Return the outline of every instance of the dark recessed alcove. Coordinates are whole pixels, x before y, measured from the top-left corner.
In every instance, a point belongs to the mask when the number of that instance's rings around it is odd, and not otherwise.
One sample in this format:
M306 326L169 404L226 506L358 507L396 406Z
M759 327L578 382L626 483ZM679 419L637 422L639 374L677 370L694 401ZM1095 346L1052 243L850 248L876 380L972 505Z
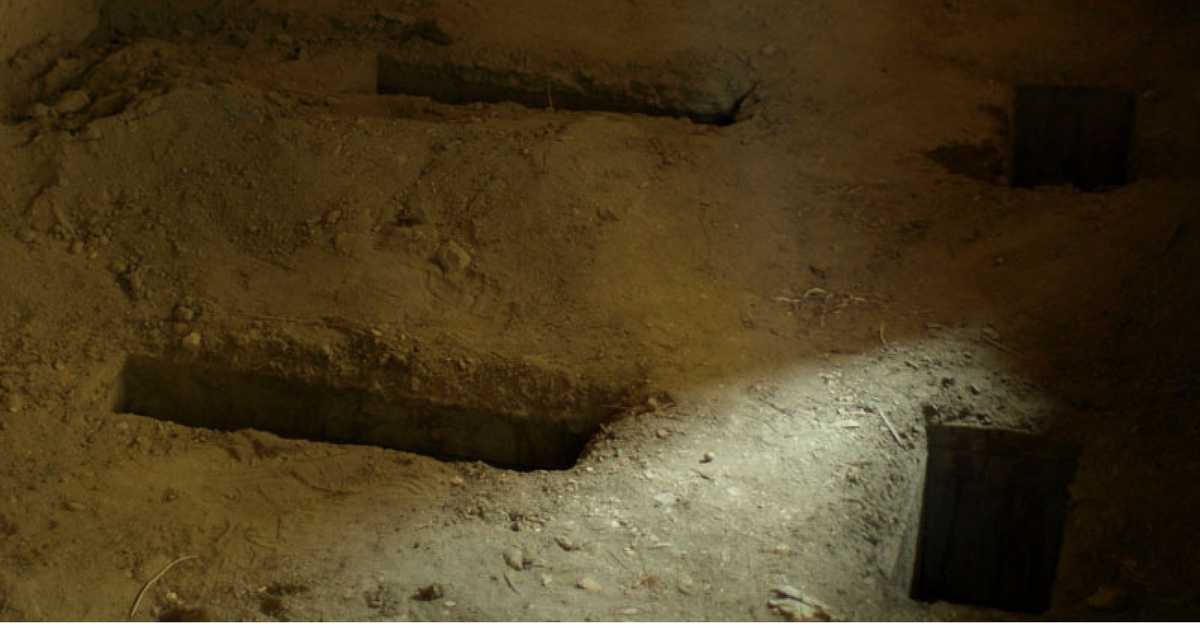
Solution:
M1014 106L1013 185L1020 187L1071 184L1085 191L1095 191L1124 185L1130 181L1130 148L1133 129L1135 102L1132 95L1118 90L1102 88L1031 85L1017 88Z
M910 592L913 599L928 601L939 600L1025 612L1040 612L1049 608L1066 518L1069 486L1074 475L1079 447L1029 433L969 427L932 426L928 428L928 453L924 492Z

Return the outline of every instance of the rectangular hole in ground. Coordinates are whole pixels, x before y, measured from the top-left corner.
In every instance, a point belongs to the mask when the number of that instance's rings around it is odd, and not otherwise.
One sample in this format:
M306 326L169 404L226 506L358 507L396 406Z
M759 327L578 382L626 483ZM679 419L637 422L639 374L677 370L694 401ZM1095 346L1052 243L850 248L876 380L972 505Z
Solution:
M752 85L732 85L743 81L729 81L730 85L720 92L688 85L631 81L620 84L611 84L589 77L542 74L470 64L416 62L406 61L387 54L379 54L377 64L377 93L382 94L399 94L429 98L434 101L454 105L510 102L537 109L555 108L567 110L607 112L685 118L697 123L722 126L734 123L742 103L753 89Z
M575 463L592 432L613 410L611 405L578 409L572 422L561 416L492 411L372 390L323 385L264 373L240 371L218 366L172 361L145 356L129 356L121 372L115 412L135 414L190 426L223 430L258 429L286 437L349 444L375 445L448 459L482 460L498 466L522 470L570 468Z
M1130 159L1135 103L1133 96L1117 90L1100 88L1035 85L1018 87L1014 104L1013 185L1022 187L1071 184L1087 192L1125 185L1129 181Z
M1064 530L1071 482L1079 452L1076 446L1027 433L970 427L931 425L928 429L928 454L923 498L915 548L910 595L915 599L926 601L941 600L1017 611L1040 612L1049 608Z

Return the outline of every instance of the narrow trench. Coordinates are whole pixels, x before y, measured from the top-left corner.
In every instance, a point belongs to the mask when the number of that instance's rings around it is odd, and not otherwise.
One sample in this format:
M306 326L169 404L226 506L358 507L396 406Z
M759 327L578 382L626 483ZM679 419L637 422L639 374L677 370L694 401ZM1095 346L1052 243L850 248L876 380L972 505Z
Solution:
M593 432L613 414L617 398L571 409L561 414L505 411L473 407L376 390L329 385L271 374L143 356L129 356L122 367L114 412L139 415L189 426L231 431L249 428L267 431L283 437L347 444L372 445L418 453L449 460L480 460L496 466L518 470L565 469L573 467ZM556 396L570 396L571 391L556 391Z
M621 85L607 83L579 72L564 76L450 63L409 62L387 54L379 54L377 61L377 93L384 95L400 94L428 98L436 102L453 105L512 102L534 109L559 109L579 111L593 111L684 118L699 124L725 126L736 123L741 105L753 90L752 86L738 88L732 87L721 93L693 86L634 81Z

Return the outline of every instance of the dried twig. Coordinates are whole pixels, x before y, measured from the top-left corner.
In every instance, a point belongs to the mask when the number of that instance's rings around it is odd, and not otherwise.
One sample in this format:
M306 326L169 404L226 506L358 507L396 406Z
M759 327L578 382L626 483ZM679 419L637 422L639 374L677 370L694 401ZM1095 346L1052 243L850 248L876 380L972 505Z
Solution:
M178 564L188 560L197 559L199 556L191 555L187 555L179 558L169 563L146 583L139 592L134 602L129 615L129 619L133 619L145 594L149 588L165 575L169 570Z
M876 411L893 437L898 446L903 447L903 443L897 431L882 409L877 409Z
M520 596L520 591L516 587L506 571L503 575L504 580L512 591Z
M1022 359L1026 359L1026 356L1019 352L989 337L986 334L980 335L984 341L998 349Z
M827 298L829 297L829 293L824 289L817 287L806 290L800 297L792 297L780 295L773 298L774 301L792 304L799 304L804 302L811 297L816 296L823 296Z

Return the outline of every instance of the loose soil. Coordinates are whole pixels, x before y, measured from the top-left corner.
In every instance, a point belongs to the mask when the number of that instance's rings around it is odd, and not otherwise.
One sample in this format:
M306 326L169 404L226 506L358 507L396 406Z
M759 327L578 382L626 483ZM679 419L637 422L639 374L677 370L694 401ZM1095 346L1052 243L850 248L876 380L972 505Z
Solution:
M55 3L63 28L36 39L0 27L8 60L0 91L0 466L0 620L123 620L148 582L133 619L310 620L773 620L799 607L770 603L783 586L838 620L1029 619L1016 613L907 599L928 422L1000 427L1043 433L1083 445L1050 619L1185 619L1200 613L1196 410L1200 178L1200 11L1188 2L781 1L714 2L386 0L110 0L91 13L73 2ZM570 469L525 470L368 445L287 438L259 429L197 427L125 412L122 372L130 356L143 356L554 421L583 434L584 452ZM1013 87L1041 83L1114 86L1137 96L1134 183L1111 191L1008 187ZM496 82L518 76L525 103L446 104L413 94L378 95L379 54ZM606 95L593 103L724 100L737 110L734 124L570 106L533 102L530 76ZM244 388L213 386L213 409L254 403ZM42 24L9 1L10 26Z

